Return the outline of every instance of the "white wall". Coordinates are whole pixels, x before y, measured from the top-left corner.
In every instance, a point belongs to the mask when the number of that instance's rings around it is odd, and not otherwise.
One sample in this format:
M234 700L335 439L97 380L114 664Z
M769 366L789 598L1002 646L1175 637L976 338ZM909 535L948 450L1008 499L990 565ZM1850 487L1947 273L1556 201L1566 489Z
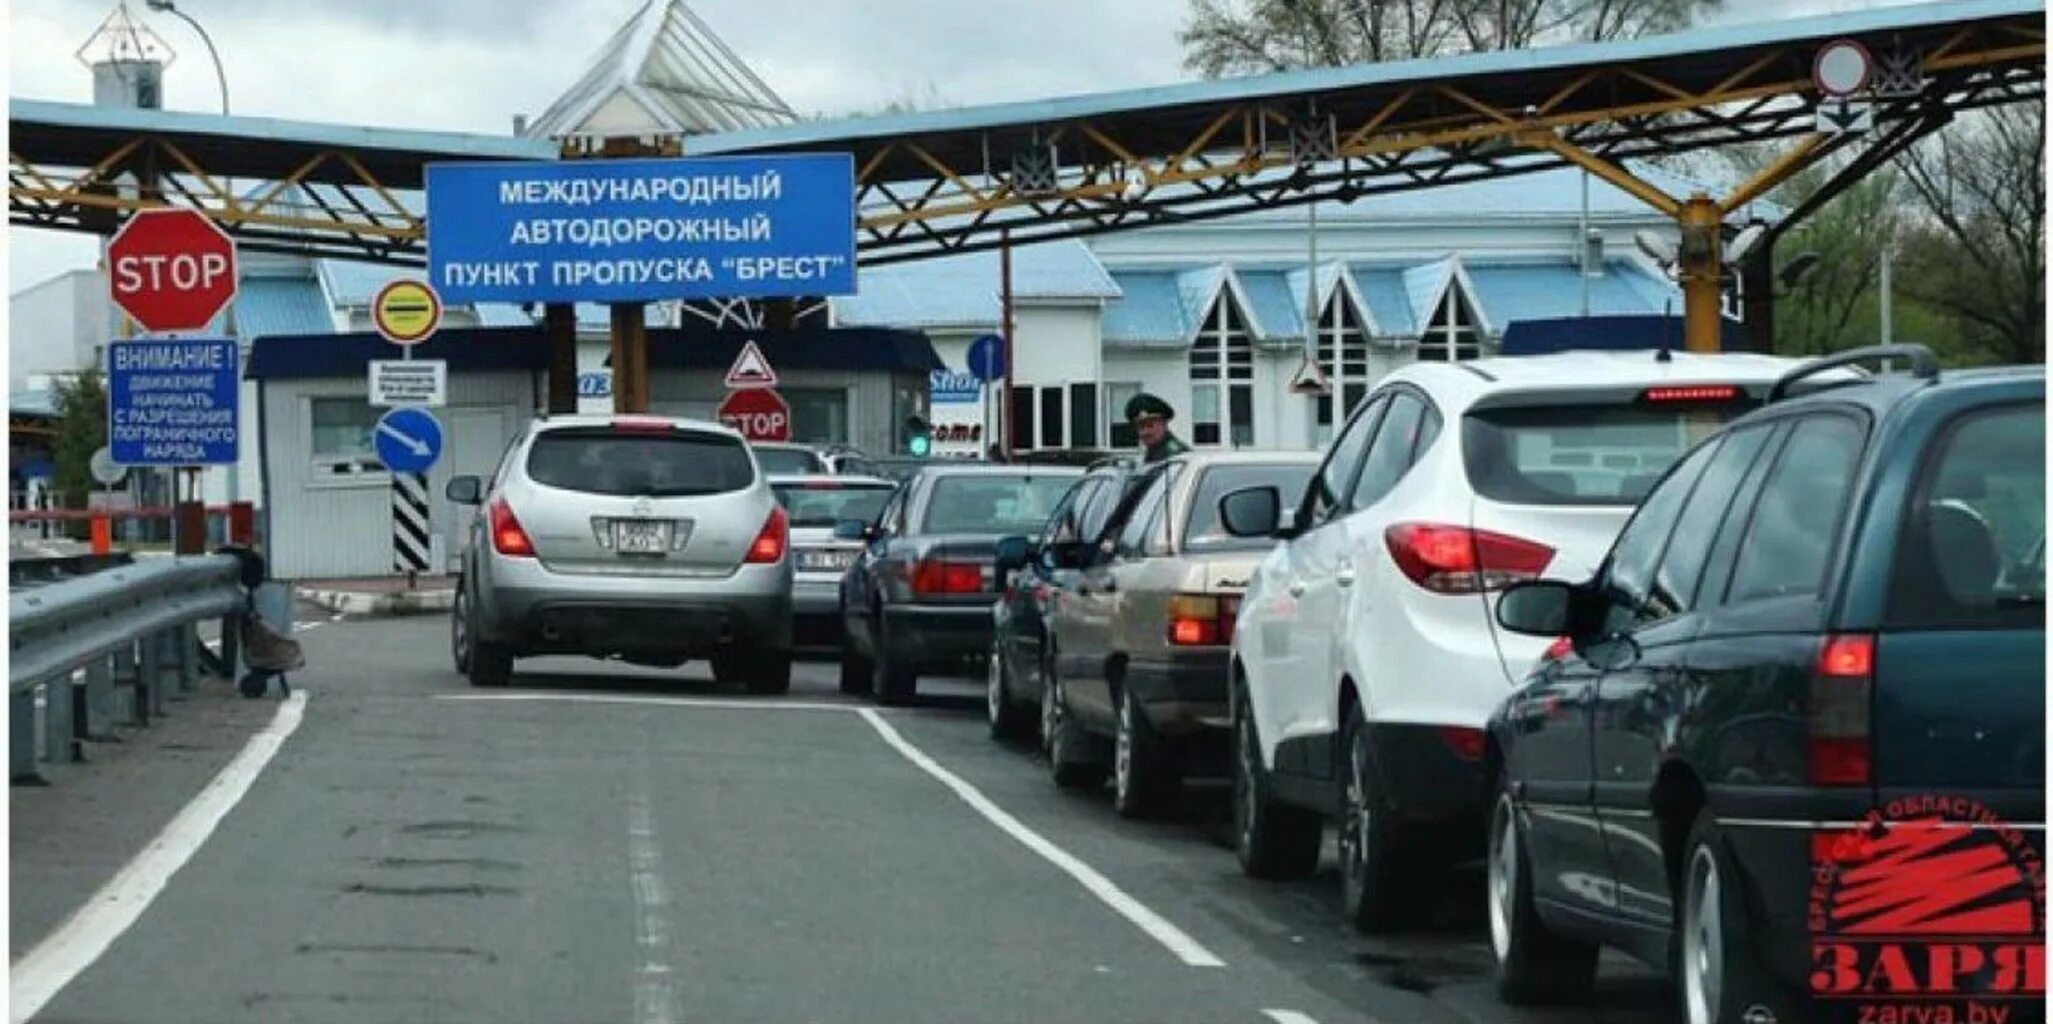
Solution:
M112 339L114 330L112 309L104 280L97 270L73 270L16 293L9 300L9 350L8 363L10 390L31 389L30 374L70 374L96 367L99 347Z

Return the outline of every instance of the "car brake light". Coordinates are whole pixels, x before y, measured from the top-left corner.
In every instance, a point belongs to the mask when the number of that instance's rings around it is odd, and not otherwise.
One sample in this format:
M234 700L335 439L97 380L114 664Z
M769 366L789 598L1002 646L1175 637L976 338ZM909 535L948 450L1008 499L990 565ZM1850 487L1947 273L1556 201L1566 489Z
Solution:
M1171 597L1169 608L1168 639L1173 646L1222 646L1230 643L1240 602L1237 596L1182 594Z
M1554 549L1543 544L1493 532L1439 524L1407 522L1393 525L1385 531L1386 543L1400 572L1423 589L1445 594L1470 593L1500 589L1514 582L1536 578L1554 557Z
M535 550L531 540L513 513L504 497L493 500L488 509L488 522L494 549L498 554L514 557L535 557Z
M1484 734L1481 729L1456 726L1441 726L1438 730L1442 742L1459 758L1470 761L1479 760L1484 752Z
M1810 686L1807 726L1807 775L1812 784L1828 786L1866 785L1872 774L1870 711L1874 666L1874 636L1858 634L1828 635L1823 642Z
M925 559L916 564L911 577L912 589L919 594L972 594L984 591L984 567L978 563L931 559Z
M1670 386L1649 388L1642 393L1643 400L1650 403L1711 403L1733 401L1741 396L1739 387L1728 385L1699 385L1695 386Z
M652 416L615 416L611 421L614 431L624 433L669 433L673 428L673 424L668 420Z
M788 536L788 517L782 505L773 505L768 518L749 548L744 562L751 564L763 564L776 563L784 557Z

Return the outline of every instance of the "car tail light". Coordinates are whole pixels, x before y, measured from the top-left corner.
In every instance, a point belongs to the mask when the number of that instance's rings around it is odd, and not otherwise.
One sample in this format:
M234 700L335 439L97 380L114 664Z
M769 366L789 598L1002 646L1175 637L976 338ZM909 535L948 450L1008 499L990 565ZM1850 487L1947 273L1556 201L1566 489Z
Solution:
M1674 386L1652 387L1642 392L1642 398L1645 402L1662 404L1681 403L1710 403L1729 402L1741 397L1741 389L1731 385L1695 385L1691 386Z
M767 564L779 562L785 555L788 539L788 517L782 505L773 505L768 518L749 548L744 562L751 564Z
M1484 732L1477 728L1454 726L1441 726L1438 730L1441 740L1458 758L1471 761L1480 760L1484 750Z
M673 424L668 420L652 416L615 416L611 421L614 431L621 433L669 433L673 428Z
M918 594L969 594L980 593L985 589L984 578L985 567L977 563L931 558L922 560L915 565L911 577L912 590Z
M1173 646L1224 646L1231 642L1240 599L1236 596L1223 595L1184 594L1171 597L1169 608L1168 639Z
M1555 639L1547 648L1543 654L1544 659L1550 661L1557 661L1566 659L1575 649L1571 637L1563 636Z
M1445 594L1498 590L1514 582L1536 578L1552 559L1555 550L1546 545L1494 532L1440 524L1408 522L1391 525L1385 532L1387 545L1399 570L1410 580L1424 589Z
M1821 648L1810 686L1807 728L1807 775L1812 784L1829 786L1866 785L1872 773L1870 710L1874 668L1874 636L1861 634L1827 635Z
M535 550L531 540L513 513L505 498L501 497L493 501L488 508L488 522L494 550L501 555L516 557L535 557Z

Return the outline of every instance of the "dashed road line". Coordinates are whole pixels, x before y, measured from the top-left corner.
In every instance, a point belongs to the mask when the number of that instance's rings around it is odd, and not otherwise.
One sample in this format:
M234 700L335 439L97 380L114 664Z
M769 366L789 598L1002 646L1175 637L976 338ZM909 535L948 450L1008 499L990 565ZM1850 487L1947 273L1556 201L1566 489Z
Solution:
M1275 1024L1318 1024L1315 1018L1298 1011L1282 1009L1265 1009L1261 1012Z
M656 831L646 780L639 777L630 796L628 822L628 855L635 910L635 933L641 961L636 967L634 988L635 1018L638 1024L674 1024L679 1018L679 999L670 962L669 913L672 903L664 878L660 842Z

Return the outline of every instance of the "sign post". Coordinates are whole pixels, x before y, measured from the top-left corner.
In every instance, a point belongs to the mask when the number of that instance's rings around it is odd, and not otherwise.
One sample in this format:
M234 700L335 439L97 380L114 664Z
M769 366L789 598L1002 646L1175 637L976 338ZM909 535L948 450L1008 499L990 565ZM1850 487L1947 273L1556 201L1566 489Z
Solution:
M429 568L431 544L427 472L438 459L444 442L440 423L427 409L404 407L390 410L379 419L373 431L374 450L392 478L394 570L408 576L410 588L417 585L417 575Z

